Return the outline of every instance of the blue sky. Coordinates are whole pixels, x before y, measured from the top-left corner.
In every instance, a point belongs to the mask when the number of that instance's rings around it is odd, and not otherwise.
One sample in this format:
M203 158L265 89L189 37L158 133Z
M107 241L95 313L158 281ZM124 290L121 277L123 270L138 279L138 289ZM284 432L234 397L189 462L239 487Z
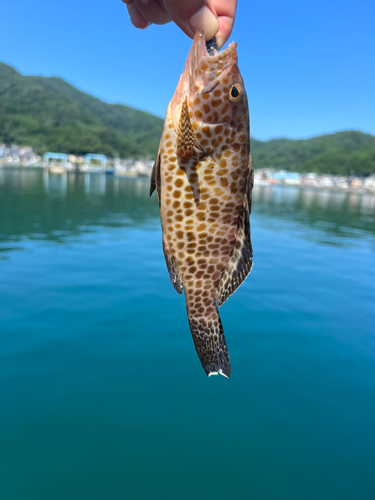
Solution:
M347 1L324 1L270 0L261 2L239 0L235 26L230 41L237 41L240 67L245 82L250 104L252 137L265 140L276 137L302 138L343 130L354 129L375 134L375 2L371 0ZM59 2L47 0L1 2L0 60L15 67L23 74L58 75L79 88L108 102L119 102L163 116L185 62L191 41L175 25L153 26L144 31L137 30L130 24L125 5L119 0L66 0Z

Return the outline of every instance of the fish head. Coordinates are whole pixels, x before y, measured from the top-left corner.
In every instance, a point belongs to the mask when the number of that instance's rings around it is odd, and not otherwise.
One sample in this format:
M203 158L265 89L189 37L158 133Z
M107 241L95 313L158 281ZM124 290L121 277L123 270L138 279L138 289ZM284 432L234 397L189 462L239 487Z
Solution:
M175 131L179 129L184 108L187 106L191 129L194 135L196 147L201 151L209 155L224 148L228 149L233 142L237 142L236 136L241 136L247 142L249 134L248 106L244 83L238 67L237 45L234 41L224 50L220 52L214 51L213 55L208 55L203 31L199 31L195 35L186 63L174 96L170 104Z

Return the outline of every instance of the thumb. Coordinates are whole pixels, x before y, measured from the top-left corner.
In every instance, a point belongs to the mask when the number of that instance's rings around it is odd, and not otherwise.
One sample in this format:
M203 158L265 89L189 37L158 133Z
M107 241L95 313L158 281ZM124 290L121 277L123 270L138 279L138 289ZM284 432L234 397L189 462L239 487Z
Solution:
M189 37L193 38L196 31L203 29L206 40L212 39L216 34L219 28L219 24L216 13L209 1L199 0L164 0L163 2L165 9L169 14L171 18Z

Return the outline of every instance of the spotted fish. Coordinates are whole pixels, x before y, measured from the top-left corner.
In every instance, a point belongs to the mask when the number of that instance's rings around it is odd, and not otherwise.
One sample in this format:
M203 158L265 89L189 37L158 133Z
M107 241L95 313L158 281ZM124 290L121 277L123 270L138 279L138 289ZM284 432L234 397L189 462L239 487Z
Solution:
M197 354L207 375L219 374L229 377L231 368L228 352L218 309L241 284L252 269L252 250L249 220L253 182L253 172L250 151L248 104L243 81L238 68L236 43L231 43L227 49L219 53L215 50L207 51L203 32L197 32L173 98L168 106L157 158L152 171L150 194L156 189L159 200L164 254L171 282L178 293L185 292L188 319Z

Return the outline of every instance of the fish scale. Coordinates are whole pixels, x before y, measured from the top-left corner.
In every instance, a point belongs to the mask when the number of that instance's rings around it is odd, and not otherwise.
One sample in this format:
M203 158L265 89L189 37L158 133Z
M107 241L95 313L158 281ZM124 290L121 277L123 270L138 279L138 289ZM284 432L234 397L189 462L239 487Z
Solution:
M227 49L219 53L214 49L207 53L203 32L197 32L174 95L167 110L157 158L151 176L151 195L156 187L158 196L163 237L163 249L171 281L178 294L184 290L189 324L197 354L207 375L219 374L229 377L231 368L228 351L218 310L219 306L239 287L251 270L253 253L251 244L249 218L251 207L251 193L253 185L253 173L250 152L249 121L248 105L244 84L238 68L236 44L232 42Z

